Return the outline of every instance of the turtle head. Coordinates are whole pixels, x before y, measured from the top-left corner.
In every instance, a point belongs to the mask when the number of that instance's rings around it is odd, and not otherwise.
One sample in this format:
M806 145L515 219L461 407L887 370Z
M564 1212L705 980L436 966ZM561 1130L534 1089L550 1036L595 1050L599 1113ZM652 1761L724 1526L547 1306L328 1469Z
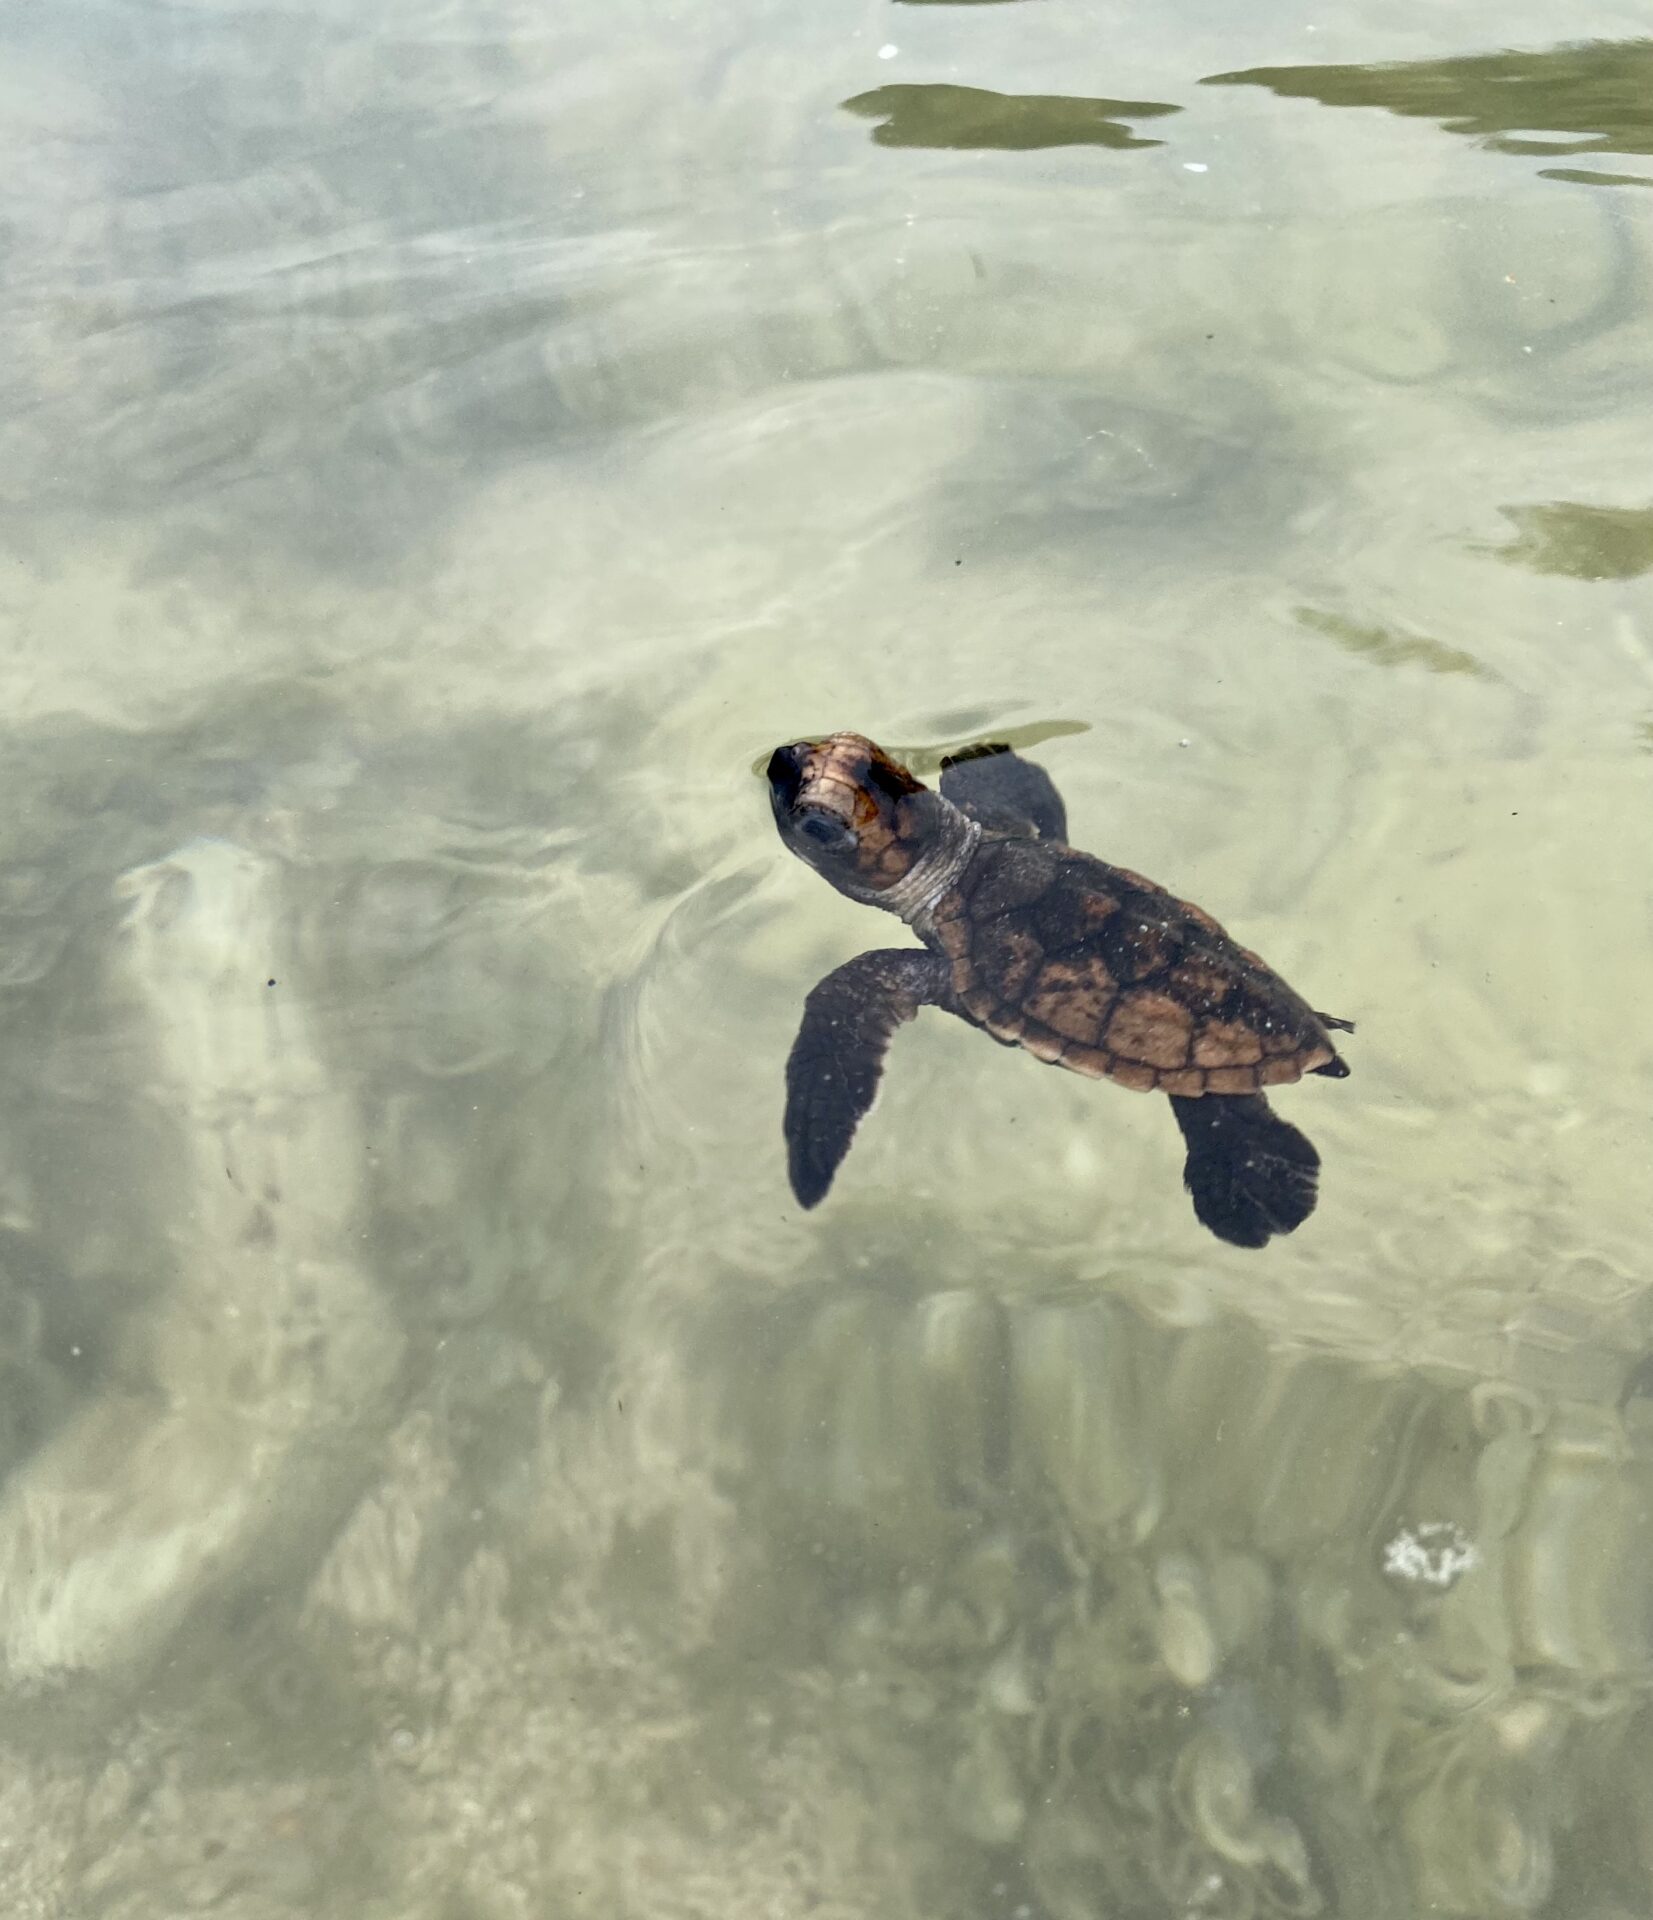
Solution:
M770 759L767 772L774 815L783 843L840 891L855 899L908 914L907 896L949 839L947 828L956 811L863 735L845 732L778 747Z

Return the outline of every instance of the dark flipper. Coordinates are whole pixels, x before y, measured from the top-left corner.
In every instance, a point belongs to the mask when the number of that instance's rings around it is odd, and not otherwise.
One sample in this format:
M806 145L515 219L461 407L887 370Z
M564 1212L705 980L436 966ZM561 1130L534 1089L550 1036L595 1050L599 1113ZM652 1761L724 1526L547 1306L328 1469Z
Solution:
M915 1017L920 1005L950 1003L950 969L945 959L921 949L871 951L855 957L822 979L807 997L801 1026L787 1062L784 1128L792 1189L803 1208L812 1208L824 1197L861 1121L873 1102L891 1039L899 1026Z
M1264 1095L1171 1097L1171 1106L1188 1146L1184 1178L1199 1221L1220 1238L1239 1247L1260 1248L1275 1234L1288 1234L1308 1218L1316 1206L1319 1156L1308 1138L1273 1112Z
M940 789L943 796L987 826L1002 831L1032 832L1043 839L1067 842L1066 807L1048 774L1039 766L1020 757L1006 744L986 744L969 748L943 759Z

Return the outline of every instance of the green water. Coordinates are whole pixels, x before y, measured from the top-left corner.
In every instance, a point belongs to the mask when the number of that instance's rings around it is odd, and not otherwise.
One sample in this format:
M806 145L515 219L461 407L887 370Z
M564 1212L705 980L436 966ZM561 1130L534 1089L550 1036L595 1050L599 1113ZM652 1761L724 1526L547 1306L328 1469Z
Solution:
M1653 41L1630 6L1103 7L1092 0L697 5L66 0L0 15L0 1061L0 1911L27 1920L563 1920L1152 1920L1161 1915L1640 1919L1653 1873L1653 1021ZM1063 788L1076 842L1196 897L1357 1032L1350 1079L1282 1093L1326 1162L1315 1218L1260 1256L1219 1247L1191 1219L1163 1106L1040 1067L934 1015L899 1036L884 1097L818 1214L791 1203L779 1137L780 1071L809 984L897 928L833 895L778 846L755 769L778 740L851 726L922 758L980 736L1022 740Z

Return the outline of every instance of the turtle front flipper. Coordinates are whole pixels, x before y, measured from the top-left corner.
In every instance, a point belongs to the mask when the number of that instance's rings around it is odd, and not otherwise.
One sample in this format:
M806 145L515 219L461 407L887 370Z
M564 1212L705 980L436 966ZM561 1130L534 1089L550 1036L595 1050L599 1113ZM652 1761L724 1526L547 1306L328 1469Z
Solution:
M1275 1234L1290 1233L1310 1216L1316 1205L1319 1156L1308 1138L1273 1112L1263 1095L1172 1096L1171 1105L1188 1147L1184 1178L1199 1221L1221 1239L1237 1246L1260 1249Z
M1041 839L1067 842L1067 823L1064 803L1048 774L1039 766L1018 756L1007 744L991 743L968 748L944 758L939 786L942 796L993 830L1031 834Z
M914 1018L921 1004L951 1005L948 961L921 949L869 951L847 962L822 979L806 998L802 1023L787 1062L784 1128L792 1189L803 1208L812 1208L824 1198L859 1124L874 1101L890 1041L899 1026Z

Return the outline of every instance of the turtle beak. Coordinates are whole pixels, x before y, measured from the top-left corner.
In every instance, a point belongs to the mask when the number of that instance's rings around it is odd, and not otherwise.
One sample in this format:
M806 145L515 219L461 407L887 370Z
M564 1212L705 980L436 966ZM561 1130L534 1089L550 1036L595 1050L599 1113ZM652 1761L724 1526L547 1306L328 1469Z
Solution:
M772 803L778 817L788 813L796 803L802 786L804 770L812 748L812 743L801 741L776 748L767 766L767 777L771 791Z
M820 743L801 741L776 749L767 768L774 816L785 840L807 861L822 855L837 855L852 851L857 844L853 792L838 781L812 777L818 770Z

